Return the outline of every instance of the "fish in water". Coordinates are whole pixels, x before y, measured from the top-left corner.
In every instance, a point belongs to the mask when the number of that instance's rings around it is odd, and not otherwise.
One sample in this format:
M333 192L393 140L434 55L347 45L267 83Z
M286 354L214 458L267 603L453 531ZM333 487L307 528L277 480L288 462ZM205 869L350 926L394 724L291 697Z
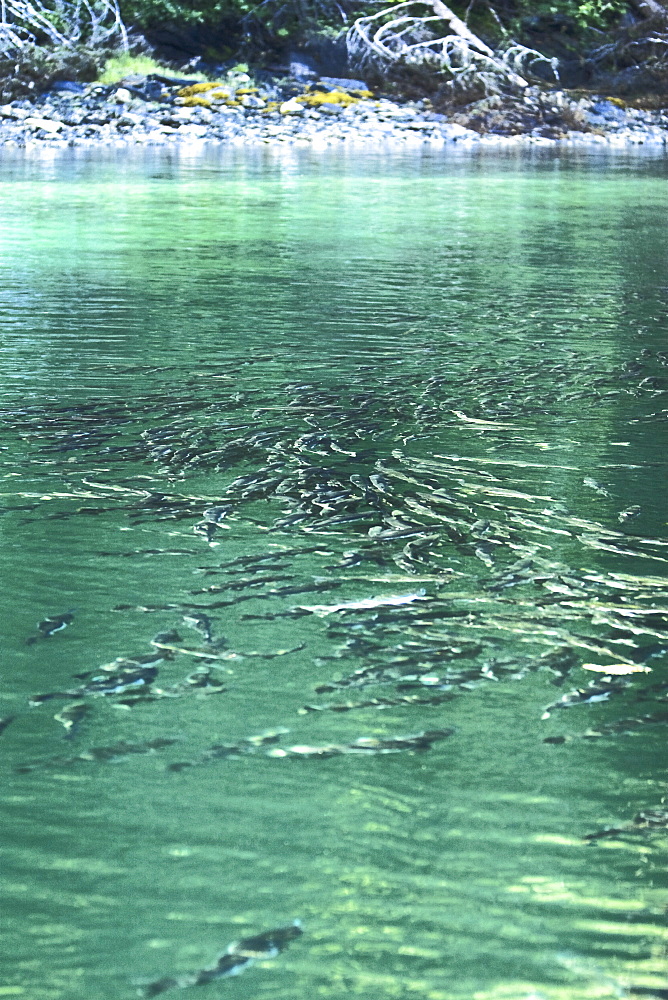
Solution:
M427 698L421 698L417 696L406 696L394 698L376 698L355 702L315 704L307 704L298 709L298 714L323 711L345 712L360 708L376 708L381 709L401 705L437 705L452 699L455 695L447 693Z
M29 773L40 768L57 768L76 765L82 762L92 762L96 763L113 762L124 756L142 754L148 754L172 745L177 742L178 738L160 737L150 740L136 743L120 740L116 744L89 748L72 757L48 758L27 763L19 766L15 769L17 773Z
M318 757L322 758L347 754L385 754L406 751L425 751L431 749L432 743L447 738L455 731L451 729L431 730L409 736L384 739L372 737L363 737L343 745L334 744L322 746L314 746L298 745L283 749L276 748L268 751L266 756L279 758L292 757L298 757L307 758Z
M183 621L190 627L199 632L207 643L212 643L212 635L213 623L210 617L203 613L201 614L187 614L183 616Z
M149 643L158 646L168 644L179 643L183 641L178 632L175 629L158 632Z
M600 682L591 682L587 688L577 689L566 694L559 700L547 706L541 718L544 720L549 718L552 710L560 708L567 708L577 705L594 703L608 700L611 694L616 693L627 687L627 682L615 680L611 677L603 677Z
M26 640L26 644L30 645L42 638L46 638L50 637L57 632L66 628L74 620L74 611L70 610L62 614L47 618L37 623L38 634L31 636Z
M199 522L193 526L193 531L196 533L204 536L209 544L211 544L217 531L218 525L211 521L205 520L200 522Z
M196 763L235 757L247 754L253 754L257 753L267 746L278 742L281 736L290 731L282 727L275 730L270 730L257 735L242 739L234 744L214 744L202 753L198 761L178 761L168 765L168 770L177 772L196 765Z
M88 683L78 688L65 691L49 692L32 696L29 700L30 706L36 706L55 698L79 698L87 695L96 696L107 696L126 693L126 691L141 688L148 690L158 674L157 666L142 666L138 664L134 666L123 667L112 673L92 677Z
M66 731L65 736L69 739L74 737L82 721L90 711L90 706L82 702L76 702L64 708L54 716L54 719L62 724Z
M216 675L211 667L203 667L197 669L182 680L164 689L149 689L135 693L131 691L124 697L116 699L114 705L129 708L139 704L156 701L163 699L176 698L195 692L200 695L222 693L227 690L222 678Z
M9 716L0 717L0 734L13 722L16 717L15 715L7 715Z
M335 605L327 605L299 606L299 610L310 612L321 615L327 615L337 611L360 610L386 606L399 606L414 602L427 600L425 590L421 589L414 593L368 598L346 602Z
M585 477L582 484L594 490L598 494L609 498L611 495L609 491L594 479L590 477Z
M604 837L627 833L632 833L642 830L668 829L668 809L655 809L641 812L634 817L633 822L619 827L607 827L589 834L585 835L584 839L590 841Z
M149 999L171 989L204 985L221 978L239 974L253 964L255 960L275 957L283 951L291 941L303 934L299 920L292 924L231 943L221 955L213 966L198 972L179 977L164 977L145 986L139 991L139 995Z
M218 524L233 511L232 505L222 505L220 506L215 506L207 509L202 512L202 517L204 521L214 524Z

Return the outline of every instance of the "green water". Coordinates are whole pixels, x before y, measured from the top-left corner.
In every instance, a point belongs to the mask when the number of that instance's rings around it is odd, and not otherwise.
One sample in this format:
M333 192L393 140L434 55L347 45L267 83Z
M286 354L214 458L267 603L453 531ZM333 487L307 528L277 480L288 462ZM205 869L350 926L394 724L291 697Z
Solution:
M2 734L2 970L0 995L37 1000L115 1000L136 995L138 984L204 969L232 941L300 919L305 933L280 955L202 988L201 997L461 1000L618 997L634 986L666 988L666 830L633 824L638 812L665 809L668 586L666 517L667 167L650 156L307 153L283 151L4 154L0 164L1 569L4 647L0 716L17 716ZM129 697L77 693L113 659L148 655L155 633L173 628L184 651L160 664L151 690L175 694L186 675L208 663L223 686L128 704ZM206 749L285 727L274 747L338 745L453 728L425 752L275 757L264 747L213 760ZM581 664L616 665L601 700L543 714L546 706L606 675ZM176 739L164 748L106 759L90 749ZM69 738L54 716L75 700L91 709ZM29 644L39 620L71 610L68 628ZM410 596L408 603L315 612L298 608ZM208 610L216 648L182 618ZM230 507L219 528L201 529L202 512L216 504ZM29 708L31 695L75 691ZM344 711L302 708L376 701ZM584 840L607 826L623 832Z

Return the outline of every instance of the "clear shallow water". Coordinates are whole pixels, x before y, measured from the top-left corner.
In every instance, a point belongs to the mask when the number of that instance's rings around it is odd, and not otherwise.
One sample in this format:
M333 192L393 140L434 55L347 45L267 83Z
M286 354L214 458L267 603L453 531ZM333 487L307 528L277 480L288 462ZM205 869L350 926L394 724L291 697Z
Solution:
M647 157L323 155L267 151L173 157L168 153L3 158L0 174L0 366L3 390L2 569L6 645L0 714L18 716L0 737L5 763L2 921L7 955L0 996L107 1000L136 994L137 983L205 968L230 941L301 919L306 933L277 958L204 988L213 996L370 998L614 997L633 986L666 986L665 830L641 830L632 817L661 806L666 792L665 722L628 723L666 712L666 309L666 163ZM171 693L196 666L209 662L227 690L125 704L124 694L56 699L28 708L37 692L79 691L115 657L147 656L156 632L178 628L182 653L161 664L152 688ZM240 740L284 726L277 746L320 746L454 728L427 752L286 759L245 752ZM612 676L599 701L543 714L545 706L605 675L581 667L616 663L652 670ZM290 609L406 594L422 598L407 604L301 614ZM53 716L75 700L92 709L70 739ZM28 645L37 621L73 609L69 628ZM192 527L217 502L231 509L209 541ZM214 636L228 639L216 652L182 618L208 612ZM90 754L90 748L177 739L149 753ZM220 743L242 747L233 758L206 759L207 748ZM633 829L587 842L585 834L628 824ZM349 711L298 709L350 702Z

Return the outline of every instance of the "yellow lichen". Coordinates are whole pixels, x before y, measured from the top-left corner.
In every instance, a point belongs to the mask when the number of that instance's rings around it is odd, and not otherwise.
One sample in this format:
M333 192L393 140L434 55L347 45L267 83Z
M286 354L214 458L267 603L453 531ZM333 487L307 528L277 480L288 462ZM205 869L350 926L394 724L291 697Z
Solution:
M322 92L317 90L306 94L301 95L296 98L297 101L307 106L316 108L323 104L337 104L346 107L352 104L358 103L359 99L343 91Z
M259 93L259 88L255 87L243 87L236 90L237 95L251 95Z
M225 86L225 84L218 82L203 82L201 83L197 83L184 87L177 92L177 96L183 98L190 98L202 93L212 90L218 90Z
M175 103L183 107L198 107L211 108L211 102L205 98L197 96L190 96L192 97L178 98Z

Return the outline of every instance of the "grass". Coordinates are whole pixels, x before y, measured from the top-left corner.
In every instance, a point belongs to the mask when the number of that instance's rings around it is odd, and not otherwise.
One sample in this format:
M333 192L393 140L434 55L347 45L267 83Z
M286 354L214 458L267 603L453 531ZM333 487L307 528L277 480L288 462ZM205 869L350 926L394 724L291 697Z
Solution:
M125 77L133 74L146 75L153 73L170 76L178 76L179 78L190 79L194 82L204 81L208 78L203 73L186 73L168 68L148 56L142 55L134 56L126 53L109 58L97 82L104 84L114 84L119 82Z

